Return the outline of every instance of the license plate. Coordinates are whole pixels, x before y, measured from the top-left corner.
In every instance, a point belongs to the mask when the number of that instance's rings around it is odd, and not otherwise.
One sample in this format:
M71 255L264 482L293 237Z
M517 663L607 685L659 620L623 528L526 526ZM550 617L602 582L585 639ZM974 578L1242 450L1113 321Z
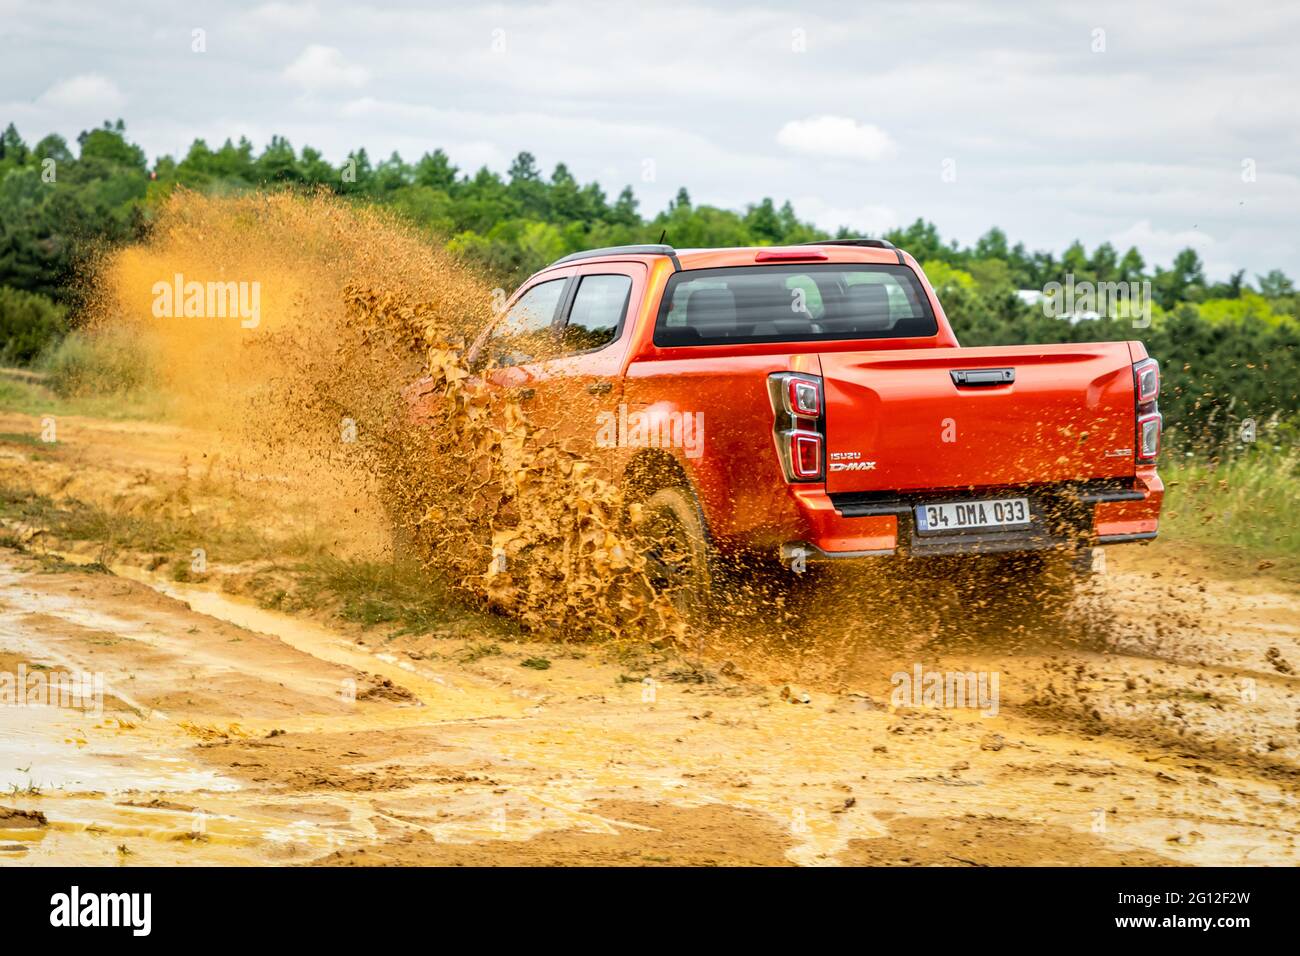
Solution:
M1014 498L931 504L916 506L915 511L917 530L922 533L931 532L954 531L976 528L1023 526L1031 522L1028 498Z

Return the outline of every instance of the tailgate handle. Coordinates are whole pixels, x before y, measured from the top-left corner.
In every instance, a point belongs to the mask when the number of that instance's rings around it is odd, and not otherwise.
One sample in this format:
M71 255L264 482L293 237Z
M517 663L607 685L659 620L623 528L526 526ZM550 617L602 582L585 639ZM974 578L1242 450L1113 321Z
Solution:
M1015 368L998 368L996 369L970 369L950 370L951 377L956 387L982 387L1002 385L1013 383L1015 379Z

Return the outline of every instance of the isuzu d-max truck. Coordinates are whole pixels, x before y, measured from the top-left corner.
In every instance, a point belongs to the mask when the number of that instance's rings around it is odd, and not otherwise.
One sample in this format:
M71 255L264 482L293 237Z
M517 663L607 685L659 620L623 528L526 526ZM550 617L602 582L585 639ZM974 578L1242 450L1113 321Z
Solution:
M851 239L782 247L677 250L664 244L603 248L566 256L527 280L470 349L469 360L493 386L515 390L533 422L586 456L642 505L664 574L698 590L729 556L768 557L800 572L810 562L1049 552L1083 565L1093 546L1150 540L1156 536L1164 488L1155 468L1161 437L1158 364L1139 341L962 348L918 262L883 239Z

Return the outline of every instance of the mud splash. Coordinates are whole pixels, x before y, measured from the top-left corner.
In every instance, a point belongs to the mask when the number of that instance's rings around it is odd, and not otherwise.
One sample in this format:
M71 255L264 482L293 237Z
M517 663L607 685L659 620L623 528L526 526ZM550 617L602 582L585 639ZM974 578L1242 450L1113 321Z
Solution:
M519 402L465 367L465 344L492 319L501 292L391 216L324 195L260 194L234 198L209 197L180 191L163 204L147 240L99 262L92 279L91 330L104 337L131 337L186 424L211 429L240 471L291 471L296 486L319 486L362 502L380 501L395 538L431 570L530 627L569 636L601 633L680 637L685 629L666 600L654 594L633 537L637 511L584 460L534 424Z

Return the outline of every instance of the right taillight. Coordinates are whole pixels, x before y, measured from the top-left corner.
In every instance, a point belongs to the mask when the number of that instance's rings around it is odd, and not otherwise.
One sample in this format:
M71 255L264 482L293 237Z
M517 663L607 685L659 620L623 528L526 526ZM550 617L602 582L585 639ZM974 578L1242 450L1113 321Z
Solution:
M1135 364L1133 368L1135 397L1136 433L1136 461L1146 464L1153 463L1158 456L1161 442L1162 419L1157 406L1160 384L1159 365L1155 359L1146 359Z

